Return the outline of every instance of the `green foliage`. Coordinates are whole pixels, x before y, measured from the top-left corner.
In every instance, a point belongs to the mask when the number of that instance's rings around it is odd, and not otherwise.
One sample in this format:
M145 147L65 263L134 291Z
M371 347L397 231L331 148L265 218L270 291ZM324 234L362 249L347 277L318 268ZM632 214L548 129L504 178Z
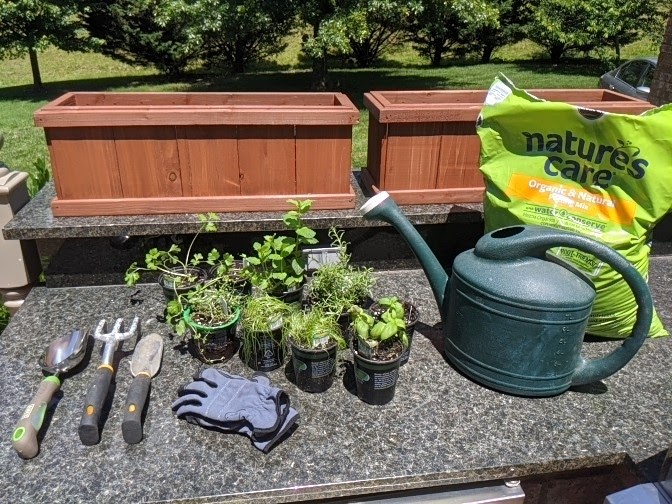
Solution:
M558 62L565 53L570 50L582 50L586 51L593 48L596 44L594 35L588 29L591 19L592 11L589 0L540 0L537 8L533 11L531 19L526 31L529 38L547 50L552 62Z
M531 14L531 9L527 0L490 0L492 6L498 10L498 23L469 25L460 35L461 44L467 52L475 52L479 54L481 62L485 63L489 62L493 52L499 48L519 41L525 38L525 27L529 21Z
M75 0L5 0L0 2L0 59L22 56L30 52L34 86L42 85L37 59L37 53L50 45L56 46L65 50L85 50L89 45L86 32L83 28L79 14L79 2Z
M142 271L160 272L169 276L176 286L182 283L190 283L195 280L194 276L190 271L190 267L195 267L207 262L201 253L192 253L193 246L198 236L203 232L215 232L217 228L216 223L218 219L216 213L198 214L201 226L198 232L193 236L183 260L180 255L182 251L181 247L173 243L167 250L151 249L145 254L145 267L139 266L137 262L133 262L128 268L125 274L125 284L130 287L135 286L140 279ZM212 251L208 257L212 257Z
M183 316L185 310L189 308L191 319L199 325L207 327L217 327L231 323L237 316L244 303L245 297L238 292L230 282L222 282L215 279L199 285L187 292L179 295L174 299L169 301L166 306L166 323L180 336L184 337L187 333L187 329L191 329L191 338L198 340L206 340L211 331L205 331L193 326L188 326Z
M262 296L250 298L245 306L241 319L241 325L243 329L242 344L242 357L244 362L250 362L252 358L262 346L264 338L271 337L272 332L280 328L291 314L298 309L293 305L290 305L277 298L263 294ZM284 331L281 335L281 341L276 342L280 345L285 345L284 336Z
M461 41L460 34L475 30L481 27L489 26L498 27L498 10L485 0L419 0L419 4L413 12L408 30L408 37L415 44L415 48L424 56L428 57L433 66L439 66L445 53L458 46Z
M356 335L371 348L376 348L381 342L398 340L404 348L408 348L408 337L406 331L406 326L402 307L401 314L396 310L390 309L385 310L380 316L380 320L376 320L370 313L358 306L353 306L350 311L351 315L351 323Z
M175 19L167 20L161 24L157 22L155 11L163 2L156 0L85 0L82 21L93 39L98 42L95 49L99 52L124 63L136 65L150 65L162 72L172 74L180 74L199 57L200 50L188 47L190 42L186 20Z
M33 169L29 172L28 187L29 195L32 197L42 189L51 178L49 167L44 158L40 157L33 162Z
M315 271L309 284L307 297L313 306L330 315L337 317L349 311L352 305L359 303L371 295L375 280L372 268L355 268L349 263L350 257L347 251L347 245L343 240L343 232L332 227L329 231L329 235L332 239L332 246L339 248L339 262L323 265Z
M369 67L385 50L401 44L403 37L403 30L407 23L411 12L417 3L416 0L360 0L355 11L359 17L357 26L363 23L362 27L347 34L351 53L356 62L358 67L364 68Z
M249 64L282 51L283 47L281 39L295 27L295 2L291 0L168 0L158 3L158 22L166 26L184 21L187 35L185 50L191 53L199 52L204 60L211 65L223 60L236 74L245 71Z
M319 309L313 308L308 311L298 310L292 313L286 318L283 330L286 338L291 339L297 346L308 349L317 348L323 348L335 342L341 350L346 347L346 341L342 336L340 327L337 321L334 317L324 313ZM326 342L322 340L326 338Z
M2 333L8 324L9 323L10 315L8 311L4 306L0 306L0 334Z
M311 200L300 201L287 200L295 208L283 215L283 221L287 228L294 232L294 236L289 236L273 234L264 236L264 242L254 242L253 247L257 256L242 255L246 260L246 265L243 271L243 277L248 280L256 287L267 293L277 293L301 286L305 280L305 262L301 250L302 245L311 245L318 242L315 231L304 224L302 219L310 209L312 204Z

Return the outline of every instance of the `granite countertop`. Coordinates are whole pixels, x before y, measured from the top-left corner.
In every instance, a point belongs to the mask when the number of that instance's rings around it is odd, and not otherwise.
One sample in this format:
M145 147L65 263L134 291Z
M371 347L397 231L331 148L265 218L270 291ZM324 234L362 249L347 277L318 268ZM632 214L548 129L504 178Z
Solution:
M519 398L483 388L458 373L444 360L437 310L422 272L417 270L381 272L376 294L396 294L415 301L421 311L409 363L401 369L395 398L388 406L367 406L351 392L352 368L347 357L333 386L322 395L299 392L282 369L268 373L273 383L285 389L301 416L298 429L266 456L251 446L247 438L208 431L175 418L170 409L178 387L205 365L182 353L164 325L157 320L165 304L156 285L141 285L136 293L122 286L50 289L35 288L0 338L1 409L0 474L6 502L86 502L115 503L179 500L183 502L286 502L508 478L630 462L645 465L667 449L672 439L672 338L649 340L626 367L596 386L550 398ZM163 366L153 382L142 443L125 445L121 431L122 409L130 382L129 357L122 358L111 406L98 446L82 446L77 433L84 397L100 358L98 341L87 368L63 381L61 400L51 408L39 456L29 461L20 460L9 444L9 434L40 382L39 355L51 340L73 327L94 325L102 318L141 316L144 334L155 331L166 337ZM672 256L653 259L649 281L660 313L668 328L672 326ZM593 358L620 344L616 342L595 342L584 345L584 353ZM249 377L253 373L236 358L214 367ZM127 340L122 349L130 353L135 342Z
M85 217L54 217L51 211L50 204L55 194L54 184L52 180L3 228L4 238L11 240L62 238L106 237L121 235L134 235L138 236L193 233L199 230L200 224L196 214L177 214ZM367 198L362 189L359 172L353 172L351 184L355 193L355 208L345 210L314 210L304 219L313 229L327 229L332 226L346 228L369 227L387 223L364 221L358 210ZM404 211L414 224L435 224L451 222L473 222L482 220L482 205L477 203L452 205L404 205ZM219 214L218 230L222 232L272 232L286 229L282 221L283 212L234 212Z

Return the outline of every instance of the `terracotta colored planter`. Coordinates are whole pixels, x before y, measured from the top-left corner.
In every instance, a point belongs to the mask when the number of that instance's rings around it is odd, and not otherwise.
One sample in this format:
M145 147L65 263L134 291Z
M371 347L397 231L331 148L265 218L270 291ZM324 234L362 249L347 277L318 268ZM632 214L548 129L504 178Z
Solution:
M359 111L346 96L340 93L67 93L34 113L36 125L44 128L50 154L57 196L51 204L54 216L118 215L222 211L285 210L287 198L314 199L314 209L354 208L354 193L350 185L351 173L352 125L359 122Z
M363 171L364 183L374 192L382 190L390 192L398 204L421 204L482 202L484 184L479 169L480 143L475 124L488 90L461 90L457 91L375 91L364 94L364 103L369 111L368 156L367 169ZM649 103L614 92L600 89L533 89L527 91L540 98L551 101L561 101L609 112L639 114L653 107Z

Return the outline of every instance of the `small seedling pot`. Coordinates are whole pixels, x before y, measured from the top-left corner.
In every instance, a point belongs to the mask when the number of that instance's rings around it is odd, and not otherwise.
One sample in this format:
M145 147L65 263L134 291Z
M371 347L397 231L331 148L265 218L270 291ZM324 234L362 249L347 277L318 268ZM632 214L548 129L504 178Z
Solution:
M394 397L400 364L402 354L394 359L386 361L382 361L372 360L364 357L357 352L358 342L358 338L353 338L351 342L351 346L354 358L354 371L358 398L369 404L376 405L383 405L389 403Z
M237 309L233 319L228 323L223 325L210 327L201 325L191 319L189 308L183 313L183 318L191 331L201 335L198 339L191 337L188 343L188 348L191 354L202 362L209 364L225 362L229 360L239 348L239 341L236 337L236 328L241 314L241 310Z
M173 300L180 294L184 294L206 280L208 275L206 271L199 267L187 267L188 274L196 276L196 280L192 282L183 281L176 285L173 279L169 275L162 273L158 278L158 284L162 287L164 295L167 300ZM170 269L173 271L182 272L184 268L178 267Z
M333 343L325 349L309 349L298 346L291 339L289 342L292 355L292 362L296 384L303 391L316 393L323 392L330 388L333 383L336 368L337 344Z
M268 372L279 368L284 364L285 358L285 353L282 342L282 324L280 323L279 327L271 331L271 333L248 334L244 334L242 338L251 338L255 340L254 347L248 356L243 353L244 345L241 345L241 360L251 368L256 371Z
M303 285L292 289L287 291L282 291L272 295L282 300L287 304L298 303L302 303L303 293Z
M420 314L418 309L411 302L403 302L406 326L406 332L408 339L408 345L401 357L400 366L404 365L409 361L415 327L415 326L419 319ZM370 308L371 311L376 319L378 318L377 312L378 314L382 308L377 303L373 303Z

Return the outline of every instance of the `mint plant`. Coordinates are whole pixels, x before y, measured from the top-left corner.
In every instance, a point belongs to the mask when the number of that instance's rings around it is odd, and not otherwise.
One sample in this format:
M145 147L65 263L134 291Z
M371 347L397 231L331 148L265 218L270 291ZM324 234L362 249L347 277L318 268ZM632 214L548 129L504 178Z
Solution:
M283 215L283 221L289 230L293 231L295 235L291 236L273 234L264 236L263 242L256 242L252 245L256 255L241 255L247 262L243 272L243 277L249 280L254 286L267 293L277 293L294 289L302 285L305 280L306 267L304 258L301 252L301 247L305 245L312 245L318 242L315 231L305 225L302 219L308 212L312 205L312 200L299 201L295 200L287 200L295 208Z

